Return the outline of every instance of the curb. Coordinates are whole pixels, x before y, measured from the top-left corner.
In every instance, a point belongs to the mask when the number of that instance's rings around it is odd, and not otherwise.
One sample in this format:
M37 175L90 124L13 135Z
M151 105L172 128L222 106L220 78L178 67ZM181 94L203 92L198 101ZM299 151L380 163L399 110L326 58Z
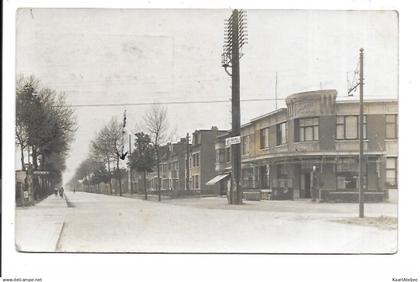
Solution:
M66 202L67 206L67 207L72 208L76 206L71 202L69 200L66 194L64 192L64 198Z
M65 226L65 222L63 221L58 237L55 245L54 251L56 252L60 251L58 250L60 246L59 247L60 243L60 240Z

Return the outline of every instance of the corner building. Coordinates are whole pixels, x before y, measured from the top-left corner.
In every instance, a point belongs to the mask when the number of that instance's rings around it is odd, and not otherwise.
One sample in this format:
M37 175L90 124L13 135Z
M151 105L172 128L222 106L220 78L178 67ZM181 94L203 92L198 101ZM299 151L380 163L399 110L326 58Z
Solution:
M286 97L287 108L283 108L256 118L241 127L242 179L242 191L261 191L262 198L275 200L311 198L318 201L347 202L358 202L359 123L359 100L337 101L337 90L321 90L294 94ZM398 112L398 101L391 100L364 100L364 124L363 129L365 157L364 178L365 200L369 202L382 201L388 198L388 192L397 188L398 132L397 118ZM216 144L216 170L219 175L230 174L230 148L225 146L225 140L230 134L219 135ZM221 195L226 193L227 181L219 182Z

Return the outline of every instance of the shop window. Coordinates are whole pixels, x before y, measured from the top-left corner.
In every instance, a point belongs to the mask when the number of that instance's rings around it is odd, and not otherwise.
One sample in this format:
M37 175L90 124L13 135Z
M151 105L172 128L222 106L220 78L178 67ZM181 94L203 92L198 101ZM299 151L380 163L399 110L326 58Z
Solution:
M260 130L260 147L261 149L268 148L269 144L269 128L265 128Z
M314 141L319 140L319 118L315 117L317 118L306 118L297 120L298 132L298 137L297 141Z
M386 159L386 181L387 185L396 187L397 185L397 158L395 157L390 157Z
M359 178L358 162L356 159L350 158L343 158L338 160L336 164L337 185L337 189L340 190L348 189L350 190L354 190L358 189L358 176ZM367 188L367 177L366 179L367 171L365 166L363 180Z
M282 122L284 123L277 124L276 127L276 145L286 144L287 142L287 122Z
M394 139L398 138L397 119L397 115L393 114L394 115L386 115L386 138L389 139Z
M336 129L336 139L342 140L347 139L345 140L358 139L359 137L358 133L359 129L359 117L357 116L337 116ZM364 138L366 138L367 134L367 118L364 114L363 133Z

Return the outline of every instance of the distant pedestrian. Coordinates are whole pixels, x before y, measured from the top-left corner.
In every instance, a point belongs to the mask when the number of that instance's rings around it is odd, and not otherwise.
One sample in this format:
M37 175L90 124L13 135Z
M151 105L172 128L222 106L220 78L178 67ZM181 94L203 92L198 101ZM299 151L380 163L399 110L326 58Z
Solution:
M62 186L59 191L60 197L62 197L63 199L64 190Z
M58 196L58 189L56 186L54 189L55 196Z
M77 192L76 191L75 187L74 186L73 193Z

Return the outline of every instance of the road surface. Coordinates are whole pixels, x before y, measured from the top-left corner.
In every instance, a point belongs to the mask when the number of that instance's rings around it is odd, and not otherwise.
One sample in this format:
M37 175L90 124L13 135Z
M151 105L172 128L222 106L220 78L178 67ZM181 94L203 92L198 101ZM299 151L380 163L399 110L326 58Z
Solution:
M200 206L180 205L180 201L172 201L158 202L122 197L79 192L75 193L67 192L68 200L75 206L66 208L52 205L48 208L35 207L17 210L17 243L23 251L31 249L25 242L26 236L22 230L31 230L32 250L37 237L42 237L41 231L27 226L45 219L45 224L62 220L63 224L55 246L55 251L66 252L203 252L218 253L222 252L235 253L394 253L397 249L397 229L389 230L373 227L339 223L331 221L327 213L311 213L310 209L304 213L282 212L270 210L208 208ZM331 218L349 217L344 212L339 215L331 215ZM37 214L37 220L27 220L33 213ZM312 204L319 211L322 204ZM44 201L53 199L54 195ZM201 201L199 199L189 201ZM281 205L280 201L275 205Z

